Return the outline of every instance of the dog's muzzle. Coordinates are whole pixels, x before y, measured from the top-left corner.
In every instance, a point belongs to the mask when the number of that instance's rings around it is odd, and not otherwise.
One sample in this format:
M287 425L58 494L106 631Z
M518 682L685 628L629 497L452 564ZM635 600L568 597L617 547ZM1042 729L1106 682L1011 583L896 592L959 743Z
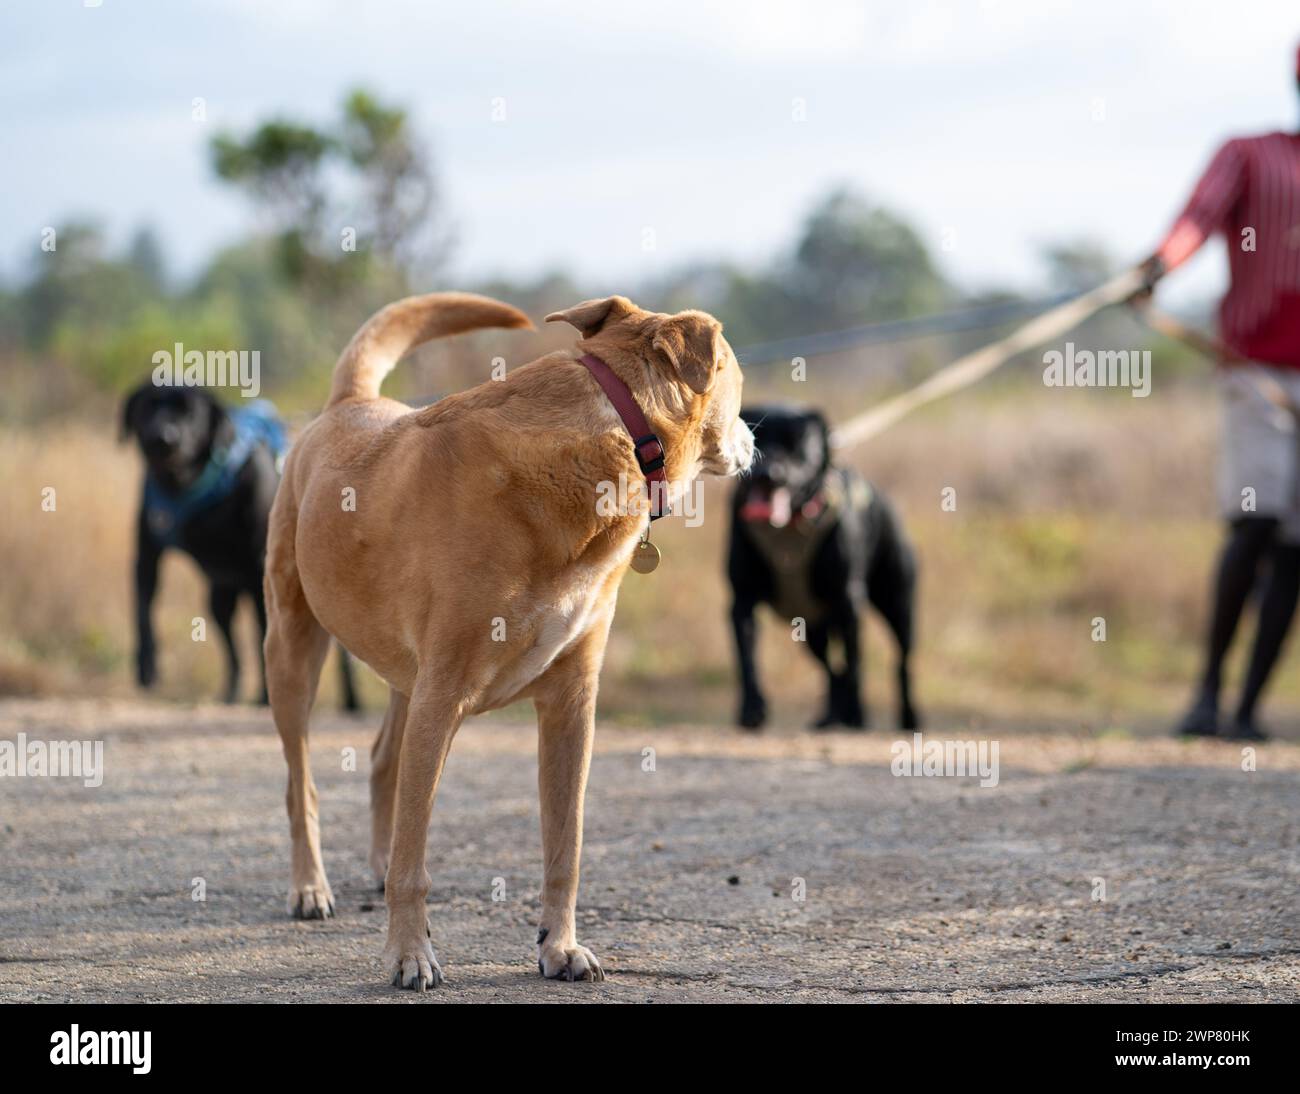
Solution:
M742 420L738 418L732 428L728 455L731 466L728 474L733 475L748 470L753 464L755 452L755 439L750 427Z

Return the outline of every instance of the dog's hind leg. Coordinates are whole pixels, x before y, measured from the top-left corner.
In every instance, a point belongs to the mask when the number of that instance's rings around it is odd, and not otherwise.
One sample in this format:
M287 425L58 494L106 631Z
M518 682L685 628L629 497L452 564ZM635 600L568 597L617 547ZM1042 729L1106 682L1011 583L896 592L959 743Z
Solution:
M292 558L292 535L286 548L289 558L269 560L266 583L269 613L265 650L268 691L273 715L289 770L286 802L290 824L291 850L291 878L288 902L290 914L303 918L327 918L334 913L333 897L324 870L320 847L317 789L311 776L308 748L308 719L330 638L309 609Z
M811 728L831 728L839 724L849 728L865 728L868 720L862 697L861 663L862 654L857 610L851 601L836 606L825 619L807 624L807 640L809 649L826 670L828 690L825 711ZM831 651L831 638L839 638L839 649Z
M826 671L827 677L827 696L824 711L809 727L815 729L832 728L838 724L839 720L836 697L835 673L832 668L829 655L829 629L827 623L820 619L806 623L806 641L809 650Z
M389 704L379 733L372 746L370 784L371 810L371 847L369 861L378 889L383 892L389 860L392 836L394 802L400 755L408 707L407 697L390 688ZM340 656L346 658L347 654L340 652Z
M233 618L236 607L239 590L237 586L214 583L210 588L209 605L213 619L222 636L226 655L226 686L223 693L223 702L235 703L238 698L240 675L240 663L233 630Z
M428 679L418 680L409 700L396 775L396 797L390 859L384 886L388 911L388 935L384 953L385 968L394 985L421 991L441 985L443 977L433 949L425 902L432 880L426 867L426 846L434 799L451 742L464 716L464 703L441 688L438 673L430 673Z
M832 680L833 701L836 705L840 721L848 728L866 728L870 722L863 698L863 651L860 631L861 625L858 609L847 597L837 612L831 625L841 640L843 662L842 671Z
M358 713L362 709L356 686L353 661L352 656L339 644L337 650L337 656L342 697L341 702L342 709L349 713Z
M911 730L920 728L921 719L912 702L910 674L910 656L914 639L914 619L916 574L914 566L900 565L885 579L876 578L870 586L870 600L880 613L894 635L898 648L897 685L900 729Z
M265 651L265 646L268 624L264 585L264 578L249 590L254 606L259 635L258 656L261 683L260 702L263 706L269 704Z

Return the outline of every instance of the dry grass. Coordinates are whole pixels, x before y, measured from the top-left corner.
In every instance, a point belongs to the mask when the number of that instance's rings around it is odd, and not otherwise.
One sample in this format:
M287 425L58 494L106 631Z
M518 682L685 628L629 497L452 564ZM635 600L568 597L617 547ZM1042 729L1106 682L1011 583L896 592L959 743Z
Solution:
M945 722L1061 724L1103 730L1155 727L1184 701L1196 661L1209 571L1221 533L1211 511L1215 414L1206 386L1159 390L1143 401L1115 392L1068 391L1008 384L954 399L910 419L853 455L853 460L895 499L921 555L922 571L918 690L923 709ZM139 488L138 456L115 442L111 421L94 421L0 435L0 483L7 520L0 522L0 692L122 694L132 688L131 535ZM725 566L726 487L708 485L704 526L692 529L673 519L654 531L665 557L655 576L627 576L601 687L603 713L617 722L729 722L734 702ZM206 612L205 586L191 562L173 553L166 560L157 612L163 695L186 701L212 697L220 684L221 656L213 635L205 645L190 641L191 619ZM761 658L778 721L807 722L820 696L820 674L770 616L763 627ZM872 622L869 637L868 693L879 725L891 721L893 655L883 631ZM1273 687L1275 724L1300 707L1300 675L1288 657ZM957 490L956 512L939 508L944 487ZM57 510L42 512L41 489L56 489ZM1106 619L1107 642L1092 642L1092 620ZM252 665L252 622L245 614L242 637ZM366 693L378 704L383 689L371 678ZM327 668L324 689L332 698L335 680Z

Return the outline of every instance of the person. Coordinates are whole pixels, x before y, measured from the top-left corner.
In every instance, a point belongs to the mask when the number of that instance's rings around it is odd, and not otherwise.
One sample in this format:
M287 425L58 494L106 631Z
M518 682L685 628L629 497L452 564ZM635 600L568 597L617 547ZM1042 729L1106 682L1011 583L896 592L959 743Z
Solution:
M1289 403L1300 408L1300 132L1275 132L1227 141L1214 156L1186 206L1154 254L1143 263L1147 292L1164 276L1185 262L1211 235L1221 231L1226 238L1231 282L1218 310L1220 340L1228 352L1219 371L1222 428L1219 465L1219 506L1230 526L1213 581L1213 604L1203 670L1194 702L1177 727L1177 734L1249 740L1267 739L1256 718L1257 704L1280 654L1300 596L1300 439L1296 416L1280 410L1265 392L1284 393ZM1245 605L1262 574L1257 631L1236 713L1223 725L1219 713L1223 665ZM1300 52L1297 48L1295 78L1300 92Z

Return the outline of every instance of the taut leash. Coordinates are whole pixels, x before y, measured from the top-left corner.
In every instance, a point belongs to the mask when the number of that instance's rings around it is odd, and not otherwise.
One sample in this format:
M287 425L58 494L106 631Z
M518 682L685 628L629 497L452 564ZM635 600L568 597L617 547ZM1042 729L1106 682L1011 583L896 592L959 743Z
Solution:
M1190 325L1147 304L1135 304L1134 310L1152 329L1172 339L1180 341L1213 360L1222 364L1232 366L1247 364L1246 360L1215 336ZM1300 419L1300 410L1282 386L1261 370L1243 368L1240 375L1273 405L1296 419Z
M1037 316L1006 336L963 357L943 368L920 384L843 423L832 432L831 443L836 448L850 447L873 437L921 406L971 385L994 371L1015 355L1049 341L1076 326L1103 308L1124 300L1144 286L1144 273L1136 267L1120 274L1098 287Z

